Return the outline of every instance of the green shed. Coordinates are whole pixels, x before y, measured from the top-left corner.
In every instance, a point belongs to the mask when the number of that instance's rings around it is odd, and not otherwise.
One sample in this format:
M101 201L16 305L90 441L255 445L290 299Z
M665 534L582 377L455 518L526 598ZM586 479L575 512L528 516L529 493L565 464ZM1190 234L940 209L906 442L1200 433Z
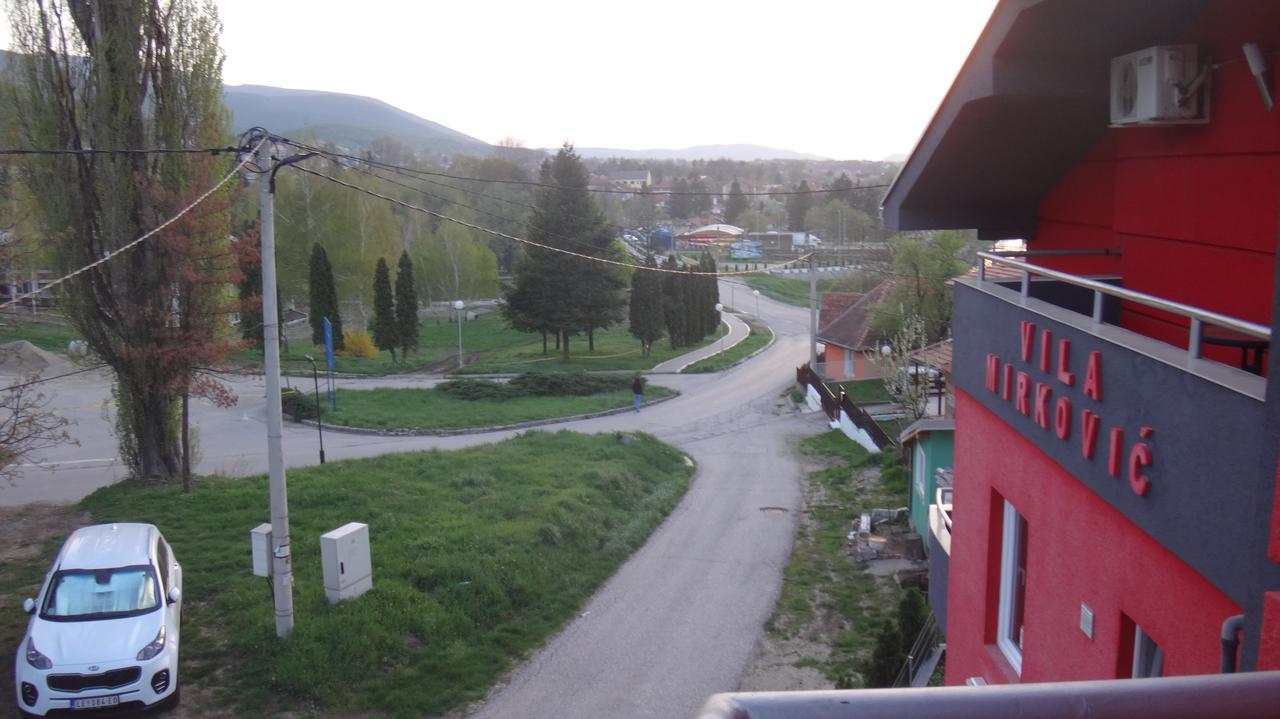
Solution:
M929 507L935 500L940 469L944 477L949 477L954 457L954 434L955 422L953 418L923 418L908 426L898 437L905 454L910 471L909 504L912 526L921 537L927 538L929 534Z

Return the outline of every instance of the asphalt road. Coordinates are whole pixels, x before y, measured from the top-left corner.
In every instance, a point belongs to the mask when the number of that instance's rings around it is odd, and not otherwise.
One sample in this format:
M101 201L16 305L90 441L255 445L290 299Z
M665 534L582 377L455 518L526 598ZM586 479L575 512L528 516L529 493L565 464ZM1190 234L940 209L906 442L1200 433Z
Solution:
M580 616L513 672L474 712L475 717L692 717L710 694L735 689L753 654L777 597L800 506L800 467L792 452L795 436L825 430L825 422L789 411L781 395L794 379L794 367L807 359L808 311L759 298L759 312L776 334L776 343L751 361L726 372L707 375L663 375L653 380L680 390L683 396L642 411L555 425L553 429L647 431L685 450L700 468L684 500L648 541L582 609ZM36 501L71 502L123 475L103 407L110 397L102 377L84 376L49 383L49 393L57 410L79 423L72 429L81 446L62 449L40 466L27 468L22 479L0 490L0 505ZM236 378L229 383L241 397L238 406L223 409L201 403L192 410L203 454L197 467L201 473L251 474L266 472L263 385L257 378ZM380 437L326 434L325 449L329 461L407 450L460 447L498 440L517 433L511 431L446 437ZM316 429L287 423L284 436L286 466L305 466L319 461ZM721 283L722 298L746 292L751 299L739 305L745 313L756 310L750 290ZM429 384L431 380L397 379L396 385ZM377 379L343 383L376 385Z

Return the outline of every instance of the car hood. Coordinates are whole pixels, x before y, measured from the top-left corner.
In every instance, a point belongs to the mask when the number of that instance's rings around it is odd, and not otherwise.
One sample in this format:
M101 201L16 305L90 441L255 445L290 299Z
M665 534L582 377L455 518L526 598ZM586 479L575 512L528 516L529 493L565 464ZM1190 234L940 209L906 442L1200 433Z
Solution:
M61 622L36 619L30 631L38 650L51 659L55 670L66 665L91 664L134 659L144 646L154 640L164 619L164 611L160 609L140 616L115 619Z

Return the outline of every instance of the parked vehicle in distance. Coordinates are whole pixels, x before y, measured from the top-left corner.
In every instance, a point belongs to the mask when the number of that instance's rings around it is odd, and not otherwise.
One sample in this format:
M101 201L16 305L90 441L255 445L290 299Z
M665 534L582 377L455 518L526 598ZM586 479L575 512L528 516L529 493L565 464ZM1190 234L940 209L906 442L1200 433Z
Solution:
M45 716L49 713L114 707L139 709L178 702L178 664L181 605L182 570L158 529L154 525L121 523L86 527L76 530L63 545L36 598L24 600L24 611L32 615L15 659L15 690L19 710L25 715Z

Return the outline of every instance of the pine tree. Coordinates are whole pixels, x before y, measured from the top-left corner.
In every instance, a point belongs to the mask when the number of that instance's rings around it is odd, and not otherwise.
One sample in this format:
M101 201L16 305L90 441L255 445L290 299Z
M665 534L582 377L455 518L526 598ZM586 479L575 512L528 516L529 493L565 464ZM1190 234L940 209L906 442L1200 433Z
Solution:
M609 327L624 317L626 279L621 269L563 253L533 248L515 268L514 289L505 295L510 308L506 315L513 325L554 332L559 339L564 361L571 360L570 335ZM555 157L544 162L540 177L542 185L535 194L534 209L530 216L526 236L535 242L598 258L621 261L623 254L593 197L586 191L588 177L585 167L570 145L566 144Z
M812 199L808 183L803 179L795 189L795 194L789 195L787 203L788 226L791 231L805 231L804 223L805 217L812 205Z
M664 319L672 350L688 345L687 330L687 320L684 305L684 284L685 274L680 272L663 273L662 286ZM682 267L674 254L665 261L664 268L671 270L678 270Z
M662 286L662 273L650 271L638 270L633 272L629 310L629 331L642 344L642 355L647 357L651 354L652 344L662 336L664 324ZM658 267L652 255L646 255L643 267Z
M687 266L685 272L680 275L682 300L682 305L685 311L686 345L698 344L706 335L706 317L703 298L701 297L699 277L693 274L697 265Z
M396 349L399 343L397 323L388 266L383 258L379 258L375 272L373 289L374 297L373 340L376 347L381 350L389 350L392 355L393 364L396 360Z
M672 188L672 194L668 194L666 198L668 215L673 219L688 219L693 213L693 206L691 198L688 194L690 187L687 179L682 177L676 180Z
M737 179L735 178L730 186L730 190L725 203L724 218L726 223L731 224L736 224L741 214L747 210L748 206L747 199L743 192Z
M312 330L312 343L320 346L324 342L323 319L328 316L332 327L334 350L344 349L343 329L333 272L327 254L321 245L314 244L310 261L309 286L309 320Z
M705 330L704 335L718 333L721 320L720 313L714 307L719 301L718 279L715 274L717 270L717 265L713 257L708 253L704 253L699 264L699 271L707 274L700 276L702 310L705 317L704 324Z
M830 187L832 191L831 198L841 200L852 206L853 202L853 191L854 183L846 173L842 173L837 179L833 181Z
M414 279L413 265L407 251L403 251L398 262L394 301L398 343L406 360L409 352L418 347L418 303Z

